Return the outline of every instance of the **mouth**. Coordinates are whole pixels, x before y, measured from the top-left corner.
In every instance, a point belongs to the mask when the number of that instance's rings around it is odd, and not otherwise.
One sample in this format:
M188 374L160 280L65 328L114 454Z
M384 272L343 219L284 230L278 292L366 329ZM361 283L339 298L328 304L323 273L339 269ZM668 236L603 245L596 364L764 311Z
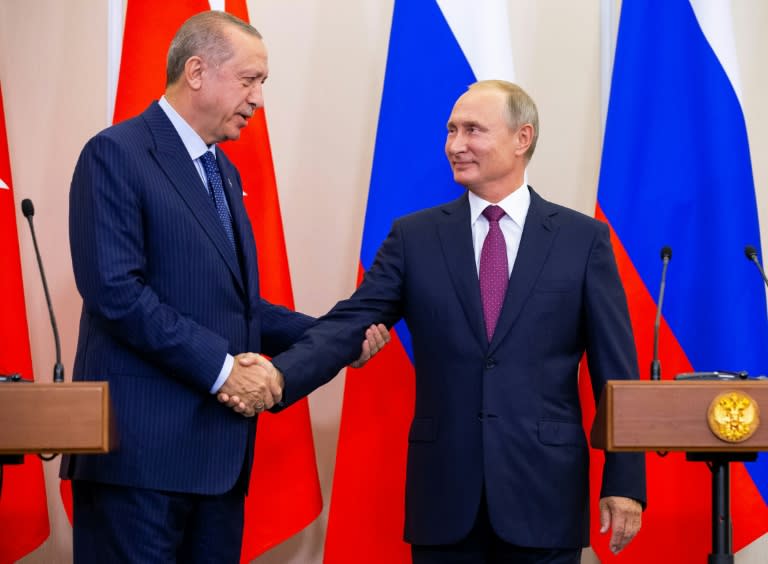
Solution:
M250 114L243 113L239 113L235 115L240 118L242 121L242 125L239 127L245 127L252 116L252 113Z

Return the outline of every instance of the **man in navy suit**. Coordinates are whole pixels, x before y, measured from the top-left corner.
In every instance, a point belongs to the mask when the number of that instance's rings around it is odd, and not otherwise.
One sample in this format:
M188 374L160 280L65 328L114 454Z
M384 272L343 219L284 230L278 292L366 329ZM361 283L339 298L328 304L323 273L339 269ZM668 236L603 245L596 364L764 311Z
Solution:
M412 544L413 563L547 562L571 563L580 561L581 548L589 543L588 446L583 430L577 382L578 363L586 351L594 396L598 398L607 379L638 379L638 367L627 306L609 239L609 230L606 224L545 200L524 183L525 169L533 153L538 135L538 114L532 99L516 85L500 81L478 82L457 100L450 117L445 150L456 181L469 191L458 200L397 219L359 289L320 320L294 348L273 358L278 380L284 378L286 403L302 398L354 357L358 332L374 321L382 320L389 326L404 317L412 337L416 378L415 414L410 429L406 484L405 540ZM645 470L643 454L606 454L599 508L603 533L611 529L610 548L619 553L639 530L645 495ZM237 399L222 393L219 398L238 410ZM400 401L383 395L381 402Z
M260 299L254 236L243 203L239 173L215 143L238 137L255 110L262 105L262 85L268 74L267 53L258 31L246 23L225 13L210 11L190 18L178 31L169 49L166 95L140 115L97 134L83 149L73 177L70 196L70 234L74 273L83 304L74 370L74 380L108 380L119 443L117 450L106 455L72 456L63 459L61 477L73 479L74 517L74 556L76 562L239 562L245 493L254 455L255 419L238 415L215 401L217 391L241 396L248 415L273 406L281 397L280 382L257 367L265 361L247 350L275 355L291 346L314 323L314 319ZM360 361L376 352L388 335L371 327ZM251 492L269 499L269 484L264 484L265 492Z

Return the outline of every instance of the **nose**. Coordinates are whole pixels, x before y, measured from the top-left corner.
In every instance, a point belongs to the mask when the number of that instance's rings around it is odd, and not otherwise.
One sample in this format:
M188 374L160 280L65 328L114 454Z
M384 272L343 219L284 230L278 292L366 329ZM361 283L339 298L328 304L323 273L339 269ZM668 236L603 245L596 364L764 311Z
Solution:
M465 137L458 130L457 132L449 133L446 140L446 144L445 148L447 154L452 156L460 153L465 150L466 146L466 141Z
M250 90L246 101L255 109L261 108L264 104L263 93L263 86L261 82L257 82Z

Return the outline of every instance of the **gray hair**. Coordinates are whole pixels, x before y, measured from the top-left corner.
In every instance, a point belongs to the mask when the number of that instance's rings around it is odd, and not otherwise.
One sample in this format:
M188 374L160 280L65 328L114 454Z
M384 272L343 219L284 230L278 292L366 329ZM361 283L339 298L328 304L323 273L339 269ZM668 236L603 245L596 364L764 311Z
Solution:
M261 34L250 24L226 12L209 10L197 14L186 20L175 34L168 51L166 69L166 87L175 83L182 76L186 62L191 56L202 56L211 64L216 66L224 62L234 55L233 49L224 31L229 27L234 26L257 38L262 39Z
M525 155L527 161L530 161L535 149L537 143L539 132L539 121L537 108L533 100L522 88L515 84L507 81L499 80L486 80L476 82L469 86L469 90L484 88L493 89L500 91L507 96L507 116L509 125L513 130L525 124L531 124L533 129L533 135L531 144Z

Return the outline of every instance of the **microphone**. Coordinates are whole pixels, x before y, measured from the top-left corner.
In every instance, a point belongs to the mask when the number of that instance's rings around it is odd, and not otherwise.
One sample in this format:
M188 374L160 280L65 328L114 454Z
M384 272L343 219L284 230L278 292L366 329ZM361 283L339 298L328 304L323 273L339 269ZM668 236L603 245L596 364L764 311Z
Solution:
M667 268L672 256L672 249L668 246L664 246L661 250L661 258L663 263L661 280L654 329L653 358L650 369L650 376L651 380L660 380L661 376L661 366L658 352L660 325L663 302L665 290Z
M59 334L49 292L46 278L33 224L34 208L32 201L29 199L24 199L21 203L22 214L27 218L30 228L35 252L42 282L53 332L55 342L56 354L56 361L53 373L53 383L60 383L64 381L64 369L61 360L61 354Z
M744 252L747 259L755 264L767 286L768 284L768 277L766 277L766 274L758 259L757 255L757 251L755 247L751 245L745 245Z

